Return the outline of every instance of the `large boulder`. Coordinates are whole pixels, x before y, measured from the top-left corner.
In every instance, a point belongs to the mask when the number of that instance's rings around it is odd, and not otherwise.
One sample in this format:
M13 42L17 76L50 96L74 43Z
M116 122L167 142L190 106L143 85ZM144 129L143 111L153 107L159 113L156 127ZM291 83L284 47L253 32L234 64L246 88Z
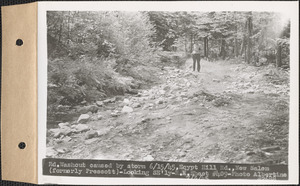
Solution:
M91 117L87 114L81 114L77 121L77 123L86 123L90 118Z

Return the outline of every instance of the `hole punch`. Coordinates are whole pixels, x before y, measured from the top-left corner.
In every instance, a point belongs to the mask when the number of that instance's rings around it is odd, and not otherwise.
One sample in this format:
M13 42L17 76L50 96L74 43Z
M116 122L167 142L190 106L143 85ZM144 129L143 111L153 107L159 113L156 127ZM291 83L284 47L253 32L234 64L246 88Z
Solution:
M20 142L18 146L20 149L25 149L26 145L24 142Z
M17 39L16 42L17 47L18 46L22 46L23 44L23 40L21 39Z

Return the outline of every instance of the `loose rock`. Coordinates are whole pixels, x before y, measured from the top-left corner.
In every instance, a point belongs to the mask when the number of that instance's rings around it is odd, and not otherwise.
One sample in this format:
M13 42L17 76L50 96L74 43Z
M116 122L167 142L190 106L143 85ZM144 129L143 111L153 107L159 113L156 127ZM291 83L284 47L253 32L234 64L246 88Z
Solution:
M78 118L77 123L85 123L89 120L90 116L87 114L82 114L81 116L80 114L79 120Z
M128 106L124 106L121 112L124 113L128 113L133 112L133 109L132 108Z
M129 99L125 99L124 98L123 103L127 105L131 103L130 102Z
M70 123L66 122L67 123L60 123L57 125L61 128L63 128L67 126L67 127L70 126Z
M96 104L97 106L101 107L105 104L101 101L97 101Z
M47 151L46 157L54 157L59 153L52 147L47 147L46 153Z
M280 150L280 147L278 146L270 146L272 147L267 147L261 148L262 151L269 152L273 151Z
M89 127L87 125L83 124L77 124L79 125L75 125L71 127L74 128L75 132L84 132L89 130Z
M91 139L87 139L84 143L87 145L91 144L97 141L99 139L97 138L93 138Z
M61 134L66 136L70 134L71 132L72 134L72 131L70 127L64 126L64 127L60 129L60 132Z
M249 151L245 153L247 154L245 155L250 156L255 154L255 152L253 151Z
M145 162L146 161L153 161L154 159L151 155L147 155L147 156L143 158Z
M82 107L78 109L78 112L81 114L85 114L89 112L96 113L97 112L99 108L95 105L90 105L88 106Z
M72 138L68 136L67 136L64 138L63 139L64 142L68 142L72 140Z
M159 104L163 104L163 100L158 100L154 103Z
M85 137L85 139L90 139L98 136L98 132L93 130L86 132Z

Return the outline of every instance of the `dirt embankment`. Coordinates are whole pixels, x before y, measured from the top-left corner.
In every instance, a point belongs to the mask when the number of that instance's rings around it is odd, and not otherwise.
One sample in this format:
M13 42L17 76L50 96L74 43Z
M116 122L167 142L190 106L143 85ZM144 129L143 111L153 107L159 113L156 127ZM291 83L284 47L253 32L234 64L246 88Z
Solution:
M191 71L191 58L182 70L175 67L164 67L160 73L161 84L142 90L137 95L127 95L97 102L97 105L90 106L82 109L87 112L83 115L78 114L79 120L60 124L58 128L47 130L47 156L59 158L115 159L128 160L200 162L257 163L280 164L286 164L288 160L289 90L289 72L277 70L273 67L255 67L244 64L238 64L227 61L213 62L201 61L201 73Z

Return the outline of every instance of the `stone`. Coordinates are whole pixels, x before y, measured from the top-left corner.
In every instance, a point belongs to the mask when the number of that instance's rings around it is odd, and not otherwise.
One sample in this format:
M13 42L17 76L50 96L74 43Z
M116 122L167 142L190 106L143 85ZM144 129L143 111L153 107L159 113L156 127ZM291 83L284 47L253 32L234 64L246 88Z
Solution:
M71 106L63 105L58 105L57 108L57 110L61 112L68 111L69 110Z
M99 108L95 105L88 105L90 106L85 106L78 109L77 111L81 114L85 114L89 112L96 113L97 112Z
M249 89L244 92L250 94L256 93L255 92L255 90L251 89Z
M140 121L143 123L145 123L151 120L150 118L144 118Z
M60 128L69 127L70 125L71 124L67 122L65 123L59 123L58 125Z
M60 129L61 134L66 136L72 133L72 131L70 127L64 126L64 127Z
M111 115L113 117L118 117L119 115L119 113L117 112L112 112Z
M90 139L85 140L84 144L85 143L87 145L91 144L97 141L99 139L97 138L94 138Z
M59 130L58 132L54 133L53 137L55 138L59 138L62 134Z
M99 120L103 119L103 116L101 115L97 115L97 119Z
M267 147L261 148L262 151L269 152L273 151L280 150L280 147L278 146L269 146L271 147Z
M64 137L63 140L64 142L68 142L72 140L72 138L68 136Z
M165 91L169 91L171 89L170 86L166 86L162 89Z
M167 120L171 120L171 117L167 116L166 118Z
M125 105L131 104L130 103L129 99L124 99L123 102Z
M85 139L89 139L94 138L98 136L98 132L94 130L89 130L91 131L87 131L85 135Z
M101 101L97 101L96 104L97 106L101 107L105 104Z
M106 129L98 130L97 132L99 137L100 136L107 134L110 130L112 128L104 128Z
M79 120L78 118L77 123L85 123L89 120L90 116L87 114L82 114L81 116L80 114Z
M46 157L54 157L59 154L58 153L53 147L47 147L46 150Z
M115 96L114 98L104 100L103 103L107 104L108 103L114 103L116 100Z
M221 81L217 79L213 79L213 82L219 82Z
M154 103L159 104L163 104L163 100L159 99L161 100L158 100Z
M246 154L248 156L250 156L256 154L254 151L247 151Z
M124 113L128 113L133 112L133 109L132 108L128 106L124 106L121 112Z
M141 107L141 104L139 103L133 103L132 106L133 108L137 108Z
M186 155L186 153L182 152L180 152L179 156L181 157L185 157Z
M148 155L142 159L145 161L153 161L154 159L151 155Z
M164 90L159 90L159 93L163 95L167 92Z
M89 127L87 125L83 124L77 124L79 125L75 125L71 127L74 128L76 132L84 132L89 130Z
M51 135L56 134L54 133L60 132L60 129L58 128L51 128L53 129L49 129L48 131L50 134Z
M57 148L56 151L59 153L63 154L69 152L70 152L70 150L64 147L59 147L61 148Z

